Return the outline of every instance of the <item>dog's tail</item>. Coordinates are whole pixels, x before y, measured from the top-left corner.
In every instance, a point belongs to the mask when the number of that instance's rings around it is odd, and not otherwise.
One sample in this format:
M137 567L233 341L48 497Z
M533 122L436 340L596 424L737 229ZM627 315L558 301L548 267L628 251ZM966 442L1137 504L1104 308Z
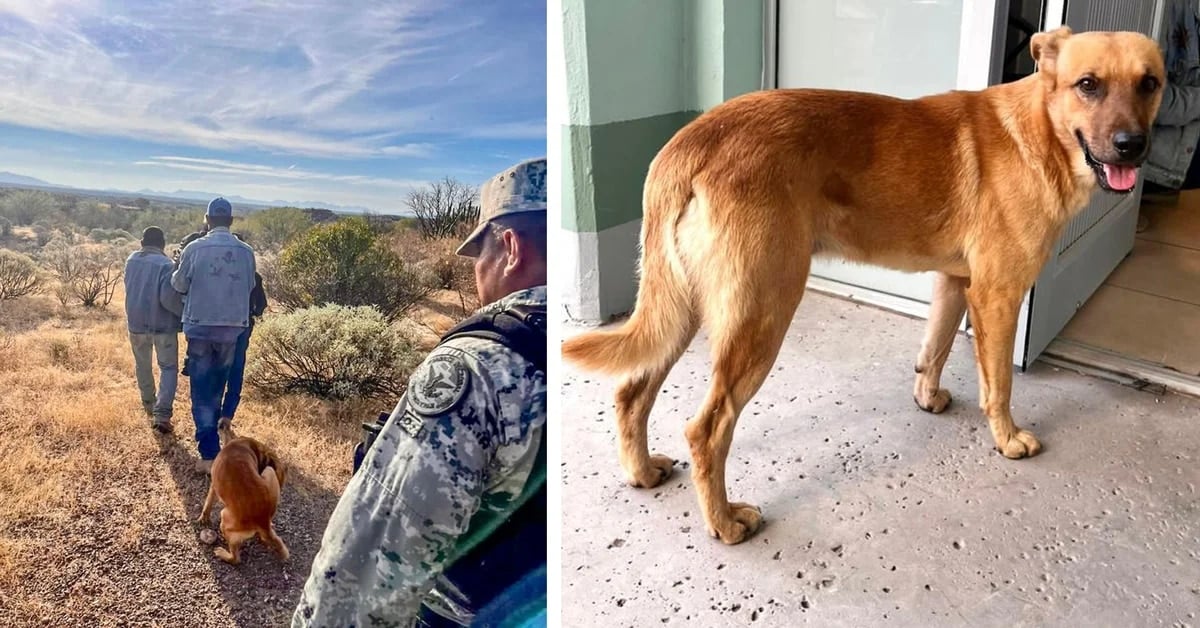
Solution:
M695 329L696 319L693 309L694 300L687 273L678 252L676 226L692 201L693 193L690 181L678 164L668 165L665 150L650 165L643 197L644 213L641 237L640 282L636 305L629 319L618 329L589 331L566 340L561 347L563 357L584 369L612 374L649 371L668 366L685 348Z

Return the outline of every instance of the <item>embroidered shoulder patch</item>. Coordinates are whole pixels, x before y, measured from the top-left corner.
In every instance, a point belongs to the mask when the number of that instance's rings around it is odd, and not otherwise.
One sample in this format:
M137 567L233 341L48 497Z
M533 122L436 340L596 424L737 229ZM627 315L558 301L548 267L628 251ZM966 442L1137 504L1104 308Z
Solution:
M465 396L469 383L469 370L458 355L438 354L427 360L420 368L419 375L412 379L412 385L408 392L408 401L411 407L419 413L426 415L435 415L444 413L455 407Z

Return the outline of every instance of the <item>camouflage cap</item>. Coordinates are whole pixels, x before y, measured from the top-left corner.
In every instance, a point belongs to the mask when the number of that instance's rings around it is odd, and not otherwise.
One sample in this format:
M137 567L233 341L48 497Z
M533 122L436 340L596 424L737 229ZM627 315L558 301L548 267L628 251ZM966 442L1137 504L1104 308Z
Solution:
M458 255L470 257L477 256L481 248L482 238L492 220L505 215L526 212L547 211L547 198L546 183L547 161L544 157L524 161L507 169L493 177L480 187L480 215L478 225L457 250Z

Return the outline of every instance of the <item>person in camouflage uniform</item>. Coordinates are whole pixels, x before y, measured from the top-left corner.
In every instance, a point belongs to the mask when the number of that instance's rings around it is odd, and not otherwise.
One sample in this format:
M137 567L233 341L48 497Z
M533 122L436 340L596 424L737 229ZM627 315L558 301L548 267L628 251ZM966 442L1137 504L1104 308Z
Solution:
M462 337L449 339L434 349L412 375L406 391L365 456L331 516L292 620L292 626L425 626L420 614L435 606L440 616L459 614L454 623L469 624L471 614L455 608L453 586L435 586L447 565L460 555L478 521L506 517L534 469L546 427L546 375L510 348L488 339ZM475 275L482 311L497 311L519 304L546 308L546 160L525 161L495 176L480 189L481 211L479 225L458 250L458 254L475 258Z

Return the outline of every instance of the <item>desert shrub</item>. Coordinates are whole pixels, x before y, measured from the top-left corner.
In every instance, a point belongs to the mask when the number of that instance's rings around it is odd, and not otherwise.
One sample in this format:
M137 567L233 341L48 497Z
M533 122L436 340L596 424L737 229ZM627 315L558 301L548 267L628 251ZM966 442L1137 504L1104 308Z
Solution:
M53 272L62 286L54 291L63 304L73 297L83 305L89 307L109 305L123 277L125 252L121 247L103 244L90 244L72 245L61 239L55 239L42 252L42 263Z
M89 233L89 237L96 242L127 242L137 239L127 231L122 229L110 229L94 228Z
M410 191L405 202L416 218L418 232L426 239L459 238L465 237L475 226L479 218L480 208L477 202L478 190L447 176L442 180L421 188Z
M8 237L12 235L12 230L13 226L12 221L7 218L3 216L0 216L0 237Z
M416 230L401 230L392 231L389 245L401 259L418 273L419 279L433 290L452 290L459 296L462 318L479 307L475 282L474 259L456 255L455 252L462 239L452 238L426 240Z
M357 397L395 396L402 392L409 375L421 359L413 340L387 321L378 310L366 306L352 307L331 304L307 308L265 318L256 328L248 359L245 376L246 383L268 396L300 392L328 399L346 399Z
M54 228L47 220L37 220L31 227L36 237L38 247L43 247L54 237Z
M314 225L304 210L293 207L274 207L251 213L242 221L237 230L245 235L257 251L278 251Z
M42 286L42 275L36 262L27 255L5 249L0 249L0 300L7 300L38 293Z
M53 338L47 344L52 364L59 366L65 366L69 361L71 357L71 343L61 338Z
M432 288L422 282L419 273L388 248L364 220L353 218L312 228L283 250L277 260L265 261L262 273L269 294L285 308L296 309L332 303L349 306L375 305L388 320L396 319L431 292Z
M56 212L57 203L53 195L47 192L38 190L17 190L0 200L0 212L9 217L18 225L30 225L40 220L48 219Z

